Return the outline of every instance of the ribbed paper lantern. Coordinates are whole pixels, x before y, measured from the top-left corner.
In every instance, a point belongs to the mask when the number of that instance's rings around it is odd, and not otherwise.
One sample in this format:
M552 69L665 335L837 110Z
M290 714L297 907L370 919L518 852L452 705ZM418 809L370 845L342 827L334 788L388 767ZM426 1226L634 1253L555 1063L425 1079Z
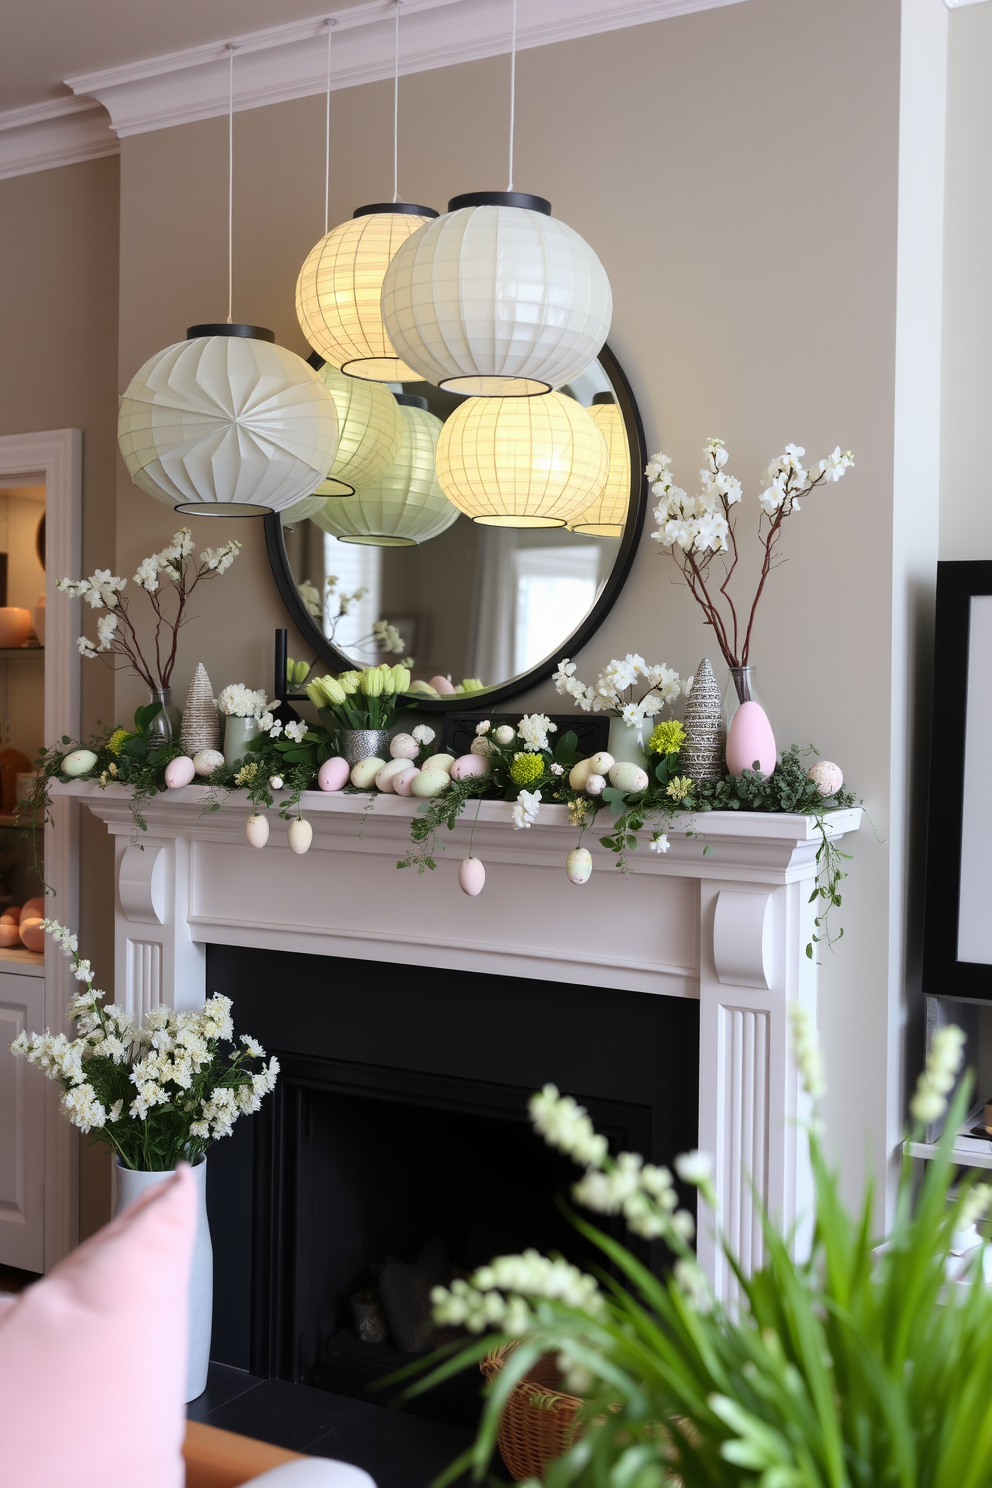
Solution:
M400 356L426 380L457 392L487 396L522 396L544 393L567 382L591 364L605 342L612 316L612 296L606 272L594 252L574 230L550 215L550 204L542 198L514 192L482 192L453 198L447 214L428 225L396 250L383 280L382 309L385 329Z
M595 394L593 405L588 411L604 436L608 455L608 473L602 493L583 511L569 523L570 530L593 536L617 538L623 535L631 492L631 461L626 429L621 411L610 393Z
M354 377L383 381L417 381L420 375L398 358L383 326L380 303L383 279L392 257L409 236L438 215L432 208L402 203L382 203L358 208L352 219L334 228L313 247L304 263L297 282L296 305L299 322L308 342L330 363Z
M436 453L438 479L447 496L461 511L483 525L519 528L562 527L586 509L602 491L607 475L607 449L602 433L581 404L558 392L535 398L469 398L444 422Z
M283 525L291 525L309 519L322 509L328 497L314 494L295 504L291 507L280 511L280 519Z
M318 375L333 397L338 417L339 441L336 458L327 478L317 488L316 494L326 497L351 495L357 488L377 483L392 464L400 444L402 430L398 406L392 392L381 384L350 377L328 362L318 370Z
M387 547L416 546L440 534L456 521L459 513L439 487L435 472L435 449L442 426L439 419L427 411L426 399L397 394L403 432L398 452L392 465L377 485L359 488L353 496L331 501L314 519L322 529L346 542Z
M285 509L311 493L333 463L337 448L338 430L334 401L312 368L293 353L275 344L272 331L247 325L215 324L190 327L187 340L173 345L149 359L131 381L120 402L118 445L134 483L181 512L221 516L257 515Z

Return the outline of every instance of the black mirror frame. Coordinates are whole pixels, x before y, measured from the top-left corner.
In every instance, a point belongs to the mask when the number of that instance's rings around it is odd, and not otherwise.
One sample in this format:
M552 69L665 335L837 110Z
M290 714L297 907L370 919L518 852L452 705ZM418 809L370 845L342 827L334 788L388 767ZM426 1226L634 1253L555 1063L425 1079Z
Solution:
M419 712L446 713L504 702L550 678L561 656L573 657L583 649L608 616L628 576L643 529L648 501L648 485L644 470L648 459L641 417L628 380L608 345L604 345L598 358L609 379L623 417L631 455L631 500L627 522L614 567L597 602L582 622L557 648L557 654L544 660L525 673L482 692L448 695L436 699L417 694L410 695ZM350 669L355 663L332 644L318 628L301 599L289 566L279 514L264 517L265 542L269 561L279 592L294 624L313 649L336 672Z

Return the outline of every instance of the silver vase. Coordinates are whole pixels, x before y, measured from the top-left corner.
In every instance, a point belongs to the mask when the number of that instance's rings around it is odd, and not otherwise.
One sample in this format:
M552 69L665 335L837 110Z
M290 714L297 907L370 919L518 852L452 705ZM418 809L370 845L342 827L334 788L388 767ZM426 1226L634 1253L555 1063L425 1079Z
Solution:
M338 735L341 750L349 765L353 766L366 759L376 757L384 760L388 759L388 743L389 731L385 729L341 729Z

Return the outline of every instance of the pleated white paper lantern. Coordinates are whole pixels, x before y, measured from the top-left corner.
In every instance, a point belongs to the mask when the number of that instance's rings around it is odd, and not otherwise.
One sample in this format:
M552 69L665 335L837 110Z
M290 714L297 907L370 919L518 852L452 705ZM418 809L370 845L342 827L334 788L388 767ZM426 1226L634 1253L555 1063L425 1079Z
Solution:
M323 511L315 515L314 521L325 531L346 542L387 547L403 547L421 544L442 533L458 518L459 510L448 500L438 484L435 471L435 451L442 425L439 418L427 411L426 399L408 395L396 395L402 424L402 438L393 464L376 485L359 488L353 496L328 501Z
M446 389L481 396L526 396L545 393L582 372L598 354L607 337L612 315L612 294L606 273L595 253L576 231L551 216L550 204L542 198L514 192L480 192L453 198L447 214L423 227L396 250L385 273L381 294L384 327L397 353L425 379Z
M398 405L390 389L377 382L350 377L328 362L318 369L318 375L333 397L338 417L339 439L337 454L328 476L317 488L316 494L326 497L351 495L357 488L376 484L392 465L400 444L402 428Z
M631 459L626 429L621 411L611 393L595 394L593 406L587 410L605 438L608 455L608 473L602 493L569 524L570 530L593 536L619 538L624 530L631 492Z
M118 429L119 447L133 481L142 489L181 512L221 516L257 515L284 509L312 494L331 466L337 450L338 426L334 400L313 369L295 354L275 344L272 331L237 323L192 326L186 339L151 357L133 378L121 400Z
M604 437L586 408L570 397L554 392L535 398L467 398L445 422L437 445L436 464L440 487L461 511L483 525L517 528L564 527L601 494L607 475L607 451Z

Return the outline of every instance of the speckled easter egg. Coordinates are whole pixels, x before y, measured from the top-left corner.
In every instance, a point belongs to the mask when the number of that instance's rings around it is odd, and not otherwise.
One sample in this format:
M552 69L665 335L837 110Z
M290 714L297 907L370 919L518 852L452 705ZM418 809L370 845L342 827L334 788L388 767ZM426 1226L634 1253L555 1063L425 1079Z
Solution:
M224 756L220 751L212 749L206 749L197 753L193 758L193 762L196 775L202 777L209 777L217 769L224 764Z
M313 834L313 828L307 820L302 818L297 818L290 822L287 835L289 848L296 854L303 854L307 852L311 845Z
M826 797L834 796L842 788L844 777L840 767L831 761L819 760L807 770L808 778L815 784L820 795Z
M443 753L439 752L427 758L421 768L425 771L442 771L449 775L456 758L449 753Z
M394 777L393 784L394 792L398 795L407 797L412 795L412 784L415 778L421 773L418 767L409 764L406 770Z
M89 773L97 763L97 756L92 750L84 749L76 749L64 757L62 764L62 772L66 775L74 778L83 776Z
M578 885L584 884L589 880L592 869L592 858L590 852L584 848L575 848L567 855L565 865L567 878L572 883Z
M727 767L730 774L740 776L745 769L752 770L757 762L757 767L764 776L770 776L774 770L776 762L776 744L767 716L759 704L753 701L745 701L738 709L733 718L727 735L726 754Z
M386 761L374 756L358 762L352 769L350 775L351 784L361 790L369 790L373 788L376 776Z
M420 750L420 746L410 733L398 733L389 742L389 755L394 759L410 760L415 759Z
M435 676L430 679L429 685L440 695L451 695L455 693L455 687L448 678L441 676Z
M196 772L192 758L185 756L180 756L167 763L164 773L165 785L170 789L178 789L190 784L195 777Z
M614 764L609 770L609 781L617 789L625 793L642 791L646 789L648 784L648 777L646 772L638 766L628 761L621 761Z
M462 861L459 867L458 878L459 885L463 892L470 896L477 896L482 890L485 884L485 868L481 860L471 857Z
M251 847L261 849L266 845L269 835L269 822L265 815L257 813L248 817L245 826L245 837Z
M448 773L444 770L421 770L414 778L411 783L411 793L415 796L422 798L429 799L441 794L449 788L451 783Z
M384 764L375 776L375 785L381 791L387 793L394 793L394 783L397 776L409 769L409 760L402 758L392 758Z
M318 786L320 790L327 792L333 792L341 790L348 782L350 774L350 768L347 760L342 757L333 757L323 762L318 771Z
M475 753L470 753L456 759L450 769L451 779L457 782L489 774L489 762L487 758ZM478 860L470 859L465 861L473 862Z

